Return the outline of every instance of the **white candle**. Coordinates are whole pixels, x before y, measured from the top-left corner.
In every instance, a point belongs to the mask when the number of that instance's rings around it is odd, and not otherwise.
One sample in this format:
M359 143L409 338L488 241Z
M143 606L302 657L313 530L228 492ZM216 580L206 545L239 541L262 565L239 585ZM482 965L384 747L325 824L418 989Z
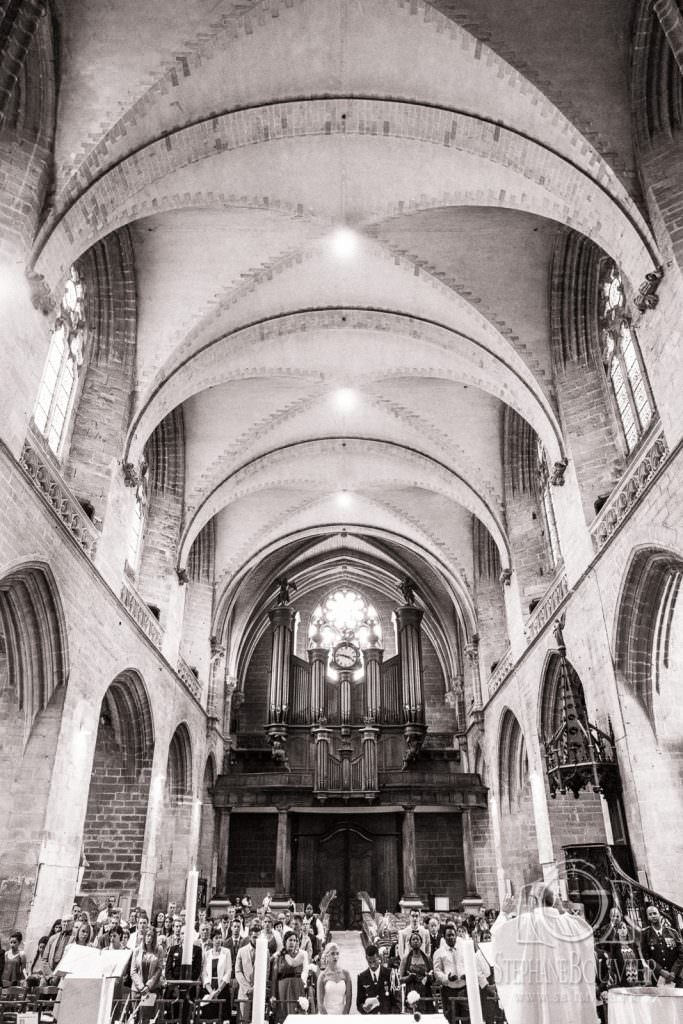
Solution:
M183 942L182 965L192 965L192 952L194 933L194 926L196 915L196 910L199 872L193 868L188 874L186 890L185 917L185 929Z
M252 1013L252 1024L264 1024L265 1000L269 954L268 939L262 930L256 941L255 950Z
M467 937L461 939L465 971L467 996L469 1007L471 1024L483 1024L483 1020L475 955L474 944L471 938Z

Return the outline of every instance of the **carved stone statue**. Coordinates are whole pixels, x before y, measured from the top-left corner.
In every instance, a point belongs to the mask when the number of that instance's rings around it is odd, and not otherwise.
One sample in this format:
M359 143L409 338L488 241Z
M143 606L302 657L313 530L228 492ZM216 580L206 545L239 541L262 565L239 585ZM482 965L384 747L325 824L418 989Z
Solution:
M290 597L290 593L295 593L297 590L297 585L292 581L288 581L286 577L278 577L275 581L279 588L276 600L278 606L285 606L289 603Z
M414 581L407 575L399 582L399 590L406 605L413 606L415 602L416 587Z

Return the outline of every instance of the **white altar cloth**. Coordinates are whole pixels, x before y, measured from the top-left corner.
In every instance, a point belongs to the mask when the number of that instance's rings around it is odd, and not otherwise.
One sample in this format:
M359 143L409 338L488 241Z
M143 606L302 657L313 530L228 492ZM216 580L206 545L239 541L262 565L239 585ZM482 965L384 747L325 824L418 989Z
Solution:
M609 1024L683 1024L683 989L646 987L635 987L633 988L614 988L609 991L608 1000L608 1012Z
M304 1016L290 1013L285 1020L284 1024L305 1024L326 1024L349 1024L348 1015L324 1015L312 1014ZM369 1016L383 1024L412 1024L412 1014L390 1014L382 1015L376 1014ZM442 1013L435 1014L420 1014L420 1024L449 1024ZM352 1006L352 1012L355 1017L366 1016L357 1014Z

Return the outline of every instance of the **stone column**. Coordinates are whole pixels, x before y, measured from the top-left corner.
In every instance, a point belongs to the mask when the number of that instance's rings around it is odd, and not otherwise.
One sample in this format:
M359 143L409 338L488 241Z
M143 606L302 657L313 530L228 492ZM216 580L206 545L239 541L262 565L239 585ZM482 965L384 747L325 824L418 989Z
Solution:
M275 879L275 899L280 901L289 899L291 879L290 821L289 808L278 808L276 850Z
M403 852L403 886L404 894L399 904L403 910L416 906L421 907L422 905L417 893L417 873L415 839L415 807L407 804L404 808L404 814L402 826Z
M217 893L224 895L228 893L227 881L229 866L229 843L230 839L231 807L225 807L217 809L218 819L215 830L217 861L217 879L216 883Z
M463 911L468 914L475 912L483 902L477 891L476 873L472 827L471 812L468 808L462 811L463 848L465 883L465 896L462 902Z
M371 647L364 650L365 676L366 716L368 721L377 721L379 717L381 697L381 668L384 652L381 648Z
M308 650L308 656L311 669L311 717L313 722L317 722L320 718L327 718L327 708L325 678L328 658L328 650L321 647L313 647Z

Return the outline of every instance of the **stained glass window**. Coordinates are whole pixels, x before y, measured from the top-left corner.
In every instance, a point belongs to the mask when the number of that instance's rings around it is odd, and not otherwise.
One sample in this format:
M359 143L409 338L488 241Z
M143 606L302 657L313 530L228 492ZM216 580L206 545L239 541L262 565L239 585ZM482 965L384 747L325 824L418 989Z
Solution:
M83 365L86 329L84 310L85 288L76 267L72 267L66 283L59 310L52 330L47 360L40 386L34 414L34 421L37 428L45 437L53 452L59 456L72 410L79 377L79 368Z
M381 645L381 627L377 611L356 591L346 588L341 588L334 591L319 605L314 609L309 626L309 642L316 646L331 648L343 640L349 641L361 649Z
M600 308L600 323L604 362L611 384L621 425L629 452L633 450L652 420L653 410L645 380L636 338L627 309L623 284L618 269L612 261L605 261L601 285Z

